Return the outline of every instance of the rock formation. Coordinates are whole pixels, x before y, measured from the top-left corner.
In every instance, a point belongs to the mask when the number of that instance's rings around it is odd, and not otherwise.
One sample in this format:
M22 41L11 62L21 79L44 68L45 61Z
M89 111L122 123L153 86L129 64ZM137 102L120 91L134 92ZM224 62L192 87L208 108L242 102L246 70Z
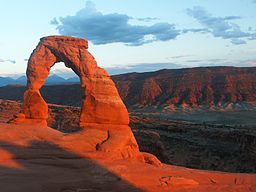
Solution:
M94 58L87 49L89 43L85 40L71 37L59 36L50 36L41 39L37 47L33 52L28 62L27 73L28 82L27 83L27 90L24 95L24 113L26 118L31 119L41 119L46 120L48 112L47 106L40 94L39 90L43 85L50 72L51 67L58 62L64 62L66 67L71 68L80 78L81 86L83 94L82 109L80 117L80 122L82 126L86 125L88 123L106 124L127 125L129 124L129 118L127 110L122 101L113 82L106 71L98 66Z
M84 141L77 145L83 152L94 151L115 152L110 154L111 158L128 158L135 157L152 163L161 164L154 156L146 154L139 153L139 149L137 143L129 126L129 117L128 112L119 95L115 85L105 70L97 66L95 59L88 51L88 42L85 40L71 37L61 36L50 36L41 39L38 45L31 55L28 61L27 72L27 89L24 94L23 110L21 114L16 115L16 119L11 122L18 124L31 124L46 127L46 121L48 117L48 106L42 97L39 90L43 86L44 82L49 74L51 67L58 62L64 62L66 66L72 69L80 78L82 93L82 107L80 117L80 128L87 130L78 134L78 140L83 139ZM70 137L62 137L61 142L66 143L66 140L71 141L74 136Z
M158 107L159 108L167 106L197 106L202 105L209 106L224 106L228 104L240 104L244 102L256 102L256 92L255 88L256 76L256 67L197 67L199 68L175 69L166 69L153 72L141 73L131 73L112 76L112 78L116 84L117 87L120 92L121 97L128 108L134 108L150 106Z

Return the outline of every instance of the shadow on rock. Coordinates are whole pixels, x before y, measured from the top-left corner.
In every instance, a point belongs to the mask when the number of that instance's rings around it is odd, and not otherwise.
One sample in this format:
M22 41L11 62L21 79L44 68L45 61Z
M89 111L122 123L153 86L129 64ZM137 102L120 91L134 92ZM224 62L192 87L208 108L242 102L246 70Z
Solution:
M49 192L80 192L84 191L88 192L107 191L105 192L118 191L143 191L128 183L95 162L95 161L83 158L71 152L66 151L51 142L39 141L32 142L29 147L23 147L11 144L1 141L0 146L1 157L0 164L0 174L1 192L21 192L26 191Z

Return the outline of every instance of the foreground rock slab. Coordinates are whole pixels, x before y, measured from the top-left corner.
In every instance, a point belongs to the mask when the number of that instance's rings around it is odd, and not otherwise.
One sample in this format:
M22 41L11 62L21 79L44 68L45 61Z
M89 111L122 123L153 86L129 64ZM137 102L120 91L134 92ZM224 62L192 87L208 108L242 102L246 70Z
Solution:
M213 192L254 191L256 187L256 174L237 174L216 172L196 170L162 164L164 165L159 167L151 165L140 159L131 157L128 155L121 158L116 158L111 152L95 151L95 144L103 136L98 129L98 133L89 130L71 134L65 134L47 127L41 128L36 126L7 124L1 123L0 128L1 132L0 137L0 174L1 192L21 192L25 191L50 192L104 191L171 191L180 192L184 191L195 192ZM92 133L95 137L83 137Z

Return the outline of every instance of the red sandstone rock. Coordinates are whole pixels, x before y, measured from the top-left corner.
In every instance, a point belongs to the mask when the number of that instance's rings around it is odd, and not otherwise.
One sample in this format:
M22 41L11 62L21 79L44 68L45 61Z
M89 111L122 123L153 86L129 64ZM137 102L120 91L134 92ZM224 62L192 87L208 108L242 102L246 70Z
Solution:
M78 143L75 149L92 152L99 151L107 153L110 159L117 159L136 158L144 161L144 155L140 154L138 145L129 126L129 117L128 112L119 95L115 85L105 70L97 66L95 59L88 51L88 42L84 39L62 36L50 36L41 39L38 45L29 58L26 75L28 79L27 84L27 89L24 95L23 111L24 115L20 114L11 122L15 124L30 124L38 127L47 126L46 120L48 116L48 108L47 104L42 97L39 91L49 74L51 67L57 62L64 62L66 66L72 69L80 78L81 86L83 94L82 108L80 116L80 127L87 130L77 134L78 139L83 138L83 143ZM145 156L145 162L149 161L153 164L160 164L156 158ZM77 140L73 134L72 137L66 137L62 142L66 143L66 139Z
M95 145L108 137L107 133L101 129L91 129L73 134L65 134L47 127L43 128L39 128L34 125L22 125L6 124L0 123L0 170L1 192L25 192L29 191L48 192L54 192L58 191L62 192L93 191L103 191L107 192L111 191L130 192L141 191L154 192L158 191L193 192L231 192L238 191L245 192L253 191L256 187L256 174L237 174L208 171L196 170L162 164L162 166L158 167L139 161L135 158L123 159L113 158L113 153L98 151L95 152ZM154 163L154 157L148 154L146 160L150 163Z
M28 89L24 94L24 103L23 101L24 111L25 117L29 119L39 119L46 120L48 117L48 106L47 104L42 97L39 91L39 90Z
M27 91L24 96L24 111L26 118L39 119L45 118L49 110L45 106L44 102L40 95L39 90L43 85L45 80L48 76L51 68L56 62L64 62L67 67L72 69L80 78L83 95L82 110L80 118L81 126L88 123L110 124L125 125L129 125L129 118L127 110L123 103L113 82L106 71L98 66L93 56L88 51L88 42L85 40L71 37L61 36L50 36L41 39L37 47L33 52L28 62L27 75L28 78ZM33 98L30 97L33 92ZM33 99L32 103L29 99Z
M188 105L223 105L227 103L254 102L256 101L256 90L254 89L256 80L256 67L244 67L240 68L234 67L197 67L199 68L175 69L166 69L153 72L139 73L131 73L112 76L112 77L116 84L121 96L127 107L135 108L139 106L143 107L150 105L157 107L175 105L181 106L184 103Z

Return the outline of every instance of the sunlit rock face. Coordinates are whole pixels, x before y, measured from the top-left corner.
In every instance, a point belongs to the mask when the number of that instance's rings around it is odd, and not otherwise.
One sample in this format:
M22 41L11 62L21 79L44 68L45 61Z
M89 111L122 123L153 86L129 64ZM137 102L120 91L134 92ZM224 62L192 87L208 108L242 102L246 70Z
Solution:
M48 106L40 94L40 90L49 74L51 67L58 62L64 62L67 67L72 69L80 78L83 97L80 118L80 128L85 131L78 133L80 139L75 138L71 139L67 142L65 137L61 138L65 144L71 143L84 152L91 152L96 151L107 152L111 152L108 156L114 159L136 158L152 164L161 164L154 156L147 154L143 154L139 152L139 148L132 132L129 126L129 117L128 112L119 95L115 85L105 70L97 66L95 59L88 51L88 42L84 39L62 36L50 36L41 39L38 45L31 55L28 61L27 72L27 89L24 94L23 110L11 123L24 125L31 124L34 126L45 128L47 127L48 110ZM75 141L80 144L74 144ZM65 99L65 95L61 96Z
M47 119L48 110L45 103L40 94L39 90L43 85L50 72L51 67L58 62L64 62L66 67L71 68L80 78L81 85L83 92L82 110L81 112L80 119L81 127L88 123L106 124L127 125L129 124L129 118L127 110L123 103L113 82L106 71L98 66L94 58L87 49L89 43L85 40L71 37L61 36L50 36L41 39L38 45L31 55L28 62L27 73L28 82L27 83L27 90L24 96L24 113L26 118L31 119Z

